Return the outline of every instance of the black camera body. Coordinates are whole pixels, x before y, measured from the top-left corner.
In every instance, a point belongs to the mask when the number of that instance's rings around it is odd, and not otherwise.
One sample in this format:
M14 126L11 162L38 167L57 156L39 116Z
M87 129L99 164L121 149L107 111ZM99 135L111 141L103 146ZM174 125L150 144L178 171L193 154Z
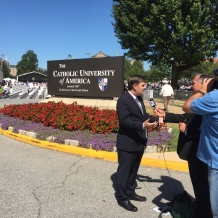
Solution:
M214 83L212 87L212 90L217 90L218 88L218 80L215 79Z
M216 78L212 87L212 90L217 90L218 88L218 81ZM214 76L218 76L218 68L213 71Z

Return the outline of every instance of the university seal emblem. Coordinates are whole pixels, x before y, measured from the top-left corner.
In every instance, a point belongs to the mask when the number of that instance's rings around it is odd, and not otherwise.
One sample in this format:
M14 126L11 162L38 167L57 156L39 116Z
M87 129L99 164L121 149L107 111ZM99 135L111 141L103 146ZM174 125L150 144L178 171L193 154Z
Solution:
M105 91L108 85L108 78L98 78L98 84L101 91Z

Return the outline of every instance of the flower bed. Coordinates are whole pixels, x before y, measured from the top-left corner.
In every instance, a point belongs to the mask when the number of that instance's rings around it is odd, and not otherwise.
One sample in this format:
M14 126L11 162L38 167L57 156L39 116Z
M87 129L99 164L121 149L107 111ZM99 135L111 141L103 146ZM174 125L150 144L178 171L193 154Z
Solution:
M148 135L148 139L147 144L149 146L157 146L157 149L158 151L167 150L169 149L171 145L171 141L173 137L172 133L168 132L168 130L164 128L159 131L150 131Z
M110 133L115 133L118 131L119 125L117 114L115 110L107 110L109 109L100 110L95 107L86 107L81 105L77 105L77 102L68 105L62 102L54 103L56 102L49 102L47 103L34 103L18 105L12 105L6 106L0 109L0 112L11 117L19 118L25 120L29 120L38 123L42 123L46 126L50 126L62 130L70 130L68 131L77 130L89 130L94 133L103 133L101 134Z
M53 136L54 138L54 142L56 142L60 144L64 144L65 139L68 139L75 140L79 141L79 146L81 147L85 147L89 148L90 144L92 147L92 149L97 150L113 151L114 147L116 144L116 135L115 133L107 134L92 134L91 132L87 131L65 131L57 129L55 129L52 127L48 127L41 123L37 123L29 121L25 121L18 118L17 118L6 116L0 113L0 120L1 128L4 130L8 130L8 127L14 127L12 132L18 133L18 130L22 129L22 130L34 132L36 133L36 138L42 140L46 140L49 136Z
M40 103L20 105L10 105L0 109L0 124L2 124L2 129L7 130L9 126L13 127L13 132L17 133L21 129L27 131L31 131L36 133L36 138L42 140L46 140L49 136L53 136L55 142L62 144L64 143L65 139L70 139L79 141L79 146L89 148L91 144L92 149L98 150L113 151L116 145L116 141L119 122L116 112L113 110L100 110L97 108L78 106L76 102L70 105L67 105L62 102L56 103L50 102L48 103ZM168 133L166 125L164 124L154 129L149 129L148 141L147 145L154 145L161 146L162 144L169 145L172 138L172 134Z

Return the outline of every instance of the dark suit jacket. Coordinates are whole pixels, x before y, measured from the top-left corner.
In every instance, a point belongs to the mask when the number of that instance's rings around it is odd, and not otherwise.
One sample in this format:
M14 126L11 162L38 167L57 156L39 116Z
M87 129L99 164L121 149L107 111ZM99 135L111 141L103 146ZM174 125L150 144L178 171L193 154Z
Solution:
M164 122L170 122L174 123L185 122L187 126L187 130L185 135L185 133L180 132L178 140L177 152L180 158L186 160L188 160L194 156L196 156L196 154L198 147L200 135L200 128L202 120L202 116L200 115L192 114L188 113L180 114L166 113L166 116Z
M143 115L137 103L133 97L128 93L130 92L126 92L118 99L117 104L117 112L119 120L119 128L117 140L117 149L127 151L141 151L143 150L145 146L147 141L146 137L145 130L143 130L143 122L149 118L150 118L150 122L158 121L158 118L146 114L146 110L141 96L138 97L143 109Z

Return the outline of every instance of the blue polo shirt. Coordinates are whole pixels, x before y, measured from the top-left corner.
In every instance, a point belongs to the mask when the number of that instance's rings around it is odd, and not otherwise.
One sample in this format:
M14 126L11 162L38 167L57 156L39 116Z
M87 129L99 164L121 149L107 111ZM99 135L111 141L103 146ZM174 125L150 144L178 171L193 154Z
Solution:
M201 133L197 155L198 158L212 168L218 169L218 90L214 90L200 98L193 100L190 106L191 110L196 114L202 115Z

